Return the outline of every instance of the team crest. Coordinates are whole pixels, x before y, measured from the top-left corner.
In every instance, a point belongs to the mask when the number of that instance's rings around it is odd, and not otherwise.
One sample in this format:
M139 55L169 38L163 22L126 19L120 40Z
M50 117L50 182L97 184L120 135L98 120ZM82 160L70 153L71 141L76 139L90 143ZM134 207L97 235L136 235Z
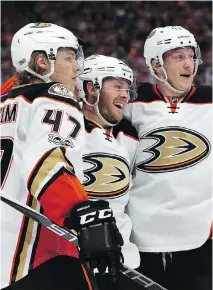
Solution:
M44 28L49 27L52 25L50 23L46 23L41 22L37 23L33 23L35 24L29 28Z
M141 144L147 139L153 140L153 144L147 148L143 149L144 155L148 154L148 155L152 156L145 160L140 162L135 165L138 170L153 173L159 173L179 170L187 168L195 165L200 162L208 156L210 152L210 144L206 137L199 133L195 131L181 127L171 126L172 127L159 128L151 131L145 134L141 139L142 140Z
M125 194L129 187L130 180L129 167L127 161L123 158L119 156L115 155L111 155L102 153L98 154L92 153L94 154L83 155L84 169L84 180L83 184L86 191L90 198L99 198L103 197L112 198L116 198Z
M92 60L97 59L98 55L92 55L90 56L89 56L85 59L88 60Z
M57 83L53 85L49 88L48 93L54 95L60 96L62 97L74 99L76 101L75 97L74 96L73 92L64 85L59 83Z

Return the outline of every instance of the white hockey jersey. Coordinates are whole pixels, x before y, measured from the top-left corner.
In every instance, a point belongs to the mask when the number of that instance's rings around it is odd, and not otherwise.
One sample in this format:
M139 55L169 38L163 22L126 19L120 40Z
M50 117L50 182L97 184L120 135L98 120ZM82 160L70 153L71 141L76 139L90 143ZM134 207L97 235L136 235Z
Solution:
M83 116L79 106L72 97L72 93L64 85L56 83L38 84L22 86L13 90L1 98L0 116L1 130L1 189L14 198L44 214L59 224L63 224L64 217L75 203L88 199L82 185L83 177L82 149L85 142L85 134ZM4 203L1 203L1 287L4 287L20 279L33 269L50 258L59 255L68 255L78 258L78 252L75 246L59 237Z
M119 124L112 128L107 130L100 127L96 124L89 120L85 119L86 137L86 141L85 150L83 155L84 175L84 187L88 195L90 200L99 199L103 199L108 200L115 216L117 225L124 239L124 246L122 247L122 251L125 265L134 268L138 267L140 263L139 253L137 247L129 241L132 228L131 220L125 212L125 208L129 198L129 189L131 186L131 169L133 165L138 144L138 136L136 131L129 121L123 119Z
M196 248L202 245L209 237L212 219L212 161L211 152L212 130L212 92L211 87L192 87L184 98L172 97L164 98L158 90L156 85L147 83L139 85L138 98L127 106L125 114L127 118L131 120L139 135L140 143L136 159L136 174L130 194L130 201L127 209L133 224L132 241L137 245L140 251L151 252L167 252L187 250Z

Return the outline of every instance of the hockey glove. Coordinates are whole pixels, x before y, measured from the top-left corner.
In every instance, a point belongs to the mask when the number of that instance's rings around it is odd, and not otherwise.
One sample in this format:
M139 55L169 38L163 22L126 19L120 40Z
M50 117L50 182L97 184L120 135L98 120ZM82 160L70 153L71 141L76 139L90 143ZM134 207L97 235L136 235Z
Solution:
M80 251L79 254L80 260L84 263L89 263L91 269L98 268L100 274L104 274L108 266L109 275L113 284L117 282L123 259L121 252L121 247L123 244L123 239L117 227L113 213L107 201L103 200L99 200L97 201L85 201L75 205L70 212L70 216L65 219L64 226L70 229L74 229L78 235Z

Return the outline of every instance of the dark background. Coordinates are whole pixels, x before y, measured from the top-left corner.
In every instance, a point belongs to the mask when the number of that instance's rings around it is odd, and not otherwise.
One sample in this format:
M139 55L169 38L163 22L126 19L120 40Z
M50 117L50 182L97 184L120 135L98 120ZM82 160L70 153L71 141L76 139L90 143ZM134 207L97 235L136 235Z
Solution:
M212 1L47 1L1 1L1 59L2 83L11 76L14 72L11 61L10 50L11 40L15 32L25 25L30 22L51 22L63 26L71 31L86 42L86 47L84 48L85 56L95 53L103 54L120 58L128 64L133 70L138 81L153 81L146 67L143 55L143 48L145 39L153 28L161 26L174 25L182 26L192 32L200 45L203 63L199 68L194 84L199 85L210 85L212 82Z

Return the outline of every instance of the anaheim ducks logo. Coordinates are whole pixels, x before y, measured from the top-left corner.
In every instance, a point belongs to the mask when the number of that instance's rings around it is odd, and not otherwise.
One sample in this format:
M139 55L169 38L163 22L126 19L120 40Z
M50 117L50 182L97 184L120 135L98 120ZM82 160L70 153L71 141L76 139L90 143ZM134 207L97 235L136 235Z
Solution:
M143 151L153 154L150 158L137 164L136 166L138 170L155 173L172 171L184 169L190 166L192 166L200 162L209 155L210 149L210 143L204 136L199 133L192 130L181 127L166 127L153 130L144 135L141 139L154 139L158 141L153 145Z
M128 190L129 186L130 179L129 168L127 161L119 156L115 155L103 154L105 153L98 154L92 153L94 154L83 155L84 167L84 185L85 189L89 196L95 198L99 197L103 197L114 198L123 195Z
M31 28L42 28L49 27L52 25L50 23L46 23L40 22L38 23L34 23L32 27L31 25Z

